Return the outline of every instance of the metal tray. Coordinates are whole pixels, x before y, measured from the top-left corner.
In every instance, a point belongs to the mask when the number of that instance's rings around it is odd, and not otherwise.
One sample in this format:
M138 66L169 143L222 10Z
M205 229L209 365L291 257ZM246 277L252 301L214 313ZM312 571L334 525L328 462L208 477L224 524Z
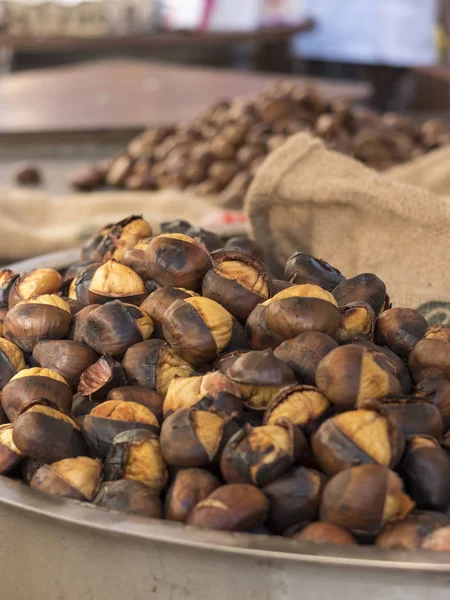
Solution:
M296 600L301 598L315 600L448 600L450 596L450 553L435 554L423 551L386 551L371 547L338 547L296 542L284 538L202 530L161 520L145 519L43 494L7 477L0 477L0 600L160 600ZM62 268L77 256L76 251L55 253L13 265L14 270L26 270L38 265Z

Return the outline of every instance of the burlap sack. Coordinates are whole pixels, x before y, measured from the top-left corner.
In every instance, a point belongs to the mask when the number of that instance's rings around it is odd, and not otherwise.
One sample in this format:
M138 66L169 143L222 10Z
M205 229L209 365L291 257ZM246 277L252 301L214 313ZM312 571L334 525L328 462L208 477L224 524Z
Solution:
M438 195L450 197L450 147L443 147L404 164L393 168L385 172L386 176L393 180L422 187Z
M157 192L102 192L89 194L55 195L33 190L0 190L0 259L3 265L9 262L81 245L82 241L106 224L116 222L131 214L143 214L156 230L161 222L181 218L188 220L195 225L202 225L206 216L216 209L212 199L174 190ZM244 232L242 225L227 229L226 233L236 235Z
M245 206L250 222L251 233L268 250L268 262L273 269L278 269L294 251L301 250L326 260L337 267L348 277L364 272L374 272L385 281L394 305L418 308L432 320L442 321L450 299L450 278L448 274L448 255L450 248L450 201L420 188L393 181L348 157L326 149L321 141L299 133L270 155L258 173L248 193Z

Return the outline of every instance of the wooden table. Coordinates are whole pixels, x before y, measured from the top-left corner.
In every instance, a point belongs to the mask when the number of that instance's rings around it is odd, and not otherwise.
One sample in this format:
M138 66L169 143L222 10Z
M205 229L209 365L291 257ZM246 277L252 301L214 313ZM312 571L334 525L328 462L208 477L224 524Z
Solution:
M12 74L0 78L0 135L11 134L112 131L117 130L132 130L155 124L170 123L191 119L217 100L256 93L275 80L277 76L242 72L127 60L116 60L85 63L74 66ZM367 97L370 88L365 84L300 77L282 77L283 80L291 80L302 86L314 86L331 98L347 98L353 102Z

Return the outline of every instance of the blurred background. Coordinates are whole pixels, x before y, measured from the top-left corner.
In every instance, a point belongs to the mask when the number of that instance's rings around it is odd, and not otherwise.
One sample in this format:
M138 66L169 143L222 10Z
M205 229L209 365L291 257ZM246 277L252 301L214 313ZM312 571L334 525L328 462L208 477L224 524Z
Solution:
M26 189L30 201L44 203L46 197L31 196L36 192L68 197L74 191L114 189L137 191L179 187L197 193L222 194L240 175L238 201L232 189L228 196L230 210L239 209L252 176L227 164L229 179L221 172L220 183L186 176L173 166L161 169L162 150L149 149L149 139L160 139L154 128L169 127L163 137L192 135L207 141L218 132L191 132L197 117L220 101L233 102L242 97L258 97L268 86L289 84L297 90L314 90L321 96L321 107L313 118L303 113L308 100L296 98L295 115L275 124L267 117L247 134L246 141L232 142L235 153L251 139L252 147L264 145L264 151L256 152L252 175L266 154L292 133L306 129L330 141L331 145L379 169L405 162L447 142L450 101L450 0L0 0L0 188L3 206L18 220L12 206L20 206L14 191ZM396 142L377 137L374 150L373 135L355 142L355 124L344 110L394 112L413 123L428 123L425 140L411 126L406 140L406 123L384 118L370 121L371 132L395 128ZM88 163L97 165L95 185L72 176ZM211 153L215 161L234 161L223 149ZM150 129L145 143L129 143L146 129ZM181 161L187 158L178 147L171 155ZM22 174L18 173L17 161L25 161ZM27 171L30 164L39 174Z

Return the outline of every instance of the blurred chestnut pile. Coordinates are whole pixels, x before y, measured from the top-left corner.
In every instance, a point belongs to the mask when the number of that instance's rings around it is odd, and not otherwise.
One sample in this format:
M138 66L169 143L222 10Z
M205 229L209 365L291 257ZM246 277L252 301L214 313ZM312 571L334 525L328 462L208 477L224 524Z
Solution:
M268 154L283 143L290 135L306 130L322 138L331 147L350 155L375 168L381 170L410 160L428 151L450 143L448 127L435 119L416 126L409 118L393 114L382 115L368 110L353 110L351 106L341 101L330 102L314 90L306 90L284 82L274 84L254 97L218 103L189 123L171 127L154 127L135 138L123 153L111 160L95 165L74 175L70 183L78 190L89 191L105 185L132 190L155 190L170 187L190 190L196 193L218 195L224 205L235 208L241 207L246 192L256 172Z
M450 328L430 326L416 310L391 307L384 282L369 272L347 279L328 263L299 252L286 261L285 281L273 279L261 259L261 249L249 239L230 240L225 246L214 233L196 229L182 221L163 224L162 233L153 237L150 226L138 216L105 228L83 248L82 260L62 274L48 267L20 275L4 269L1 273L2 336L0 342L1 423L0 428L0 471L41 491L147 517L164 518L204 528L282 535L298 540L344 544L371 543L387 548L450 549L450 406Z

